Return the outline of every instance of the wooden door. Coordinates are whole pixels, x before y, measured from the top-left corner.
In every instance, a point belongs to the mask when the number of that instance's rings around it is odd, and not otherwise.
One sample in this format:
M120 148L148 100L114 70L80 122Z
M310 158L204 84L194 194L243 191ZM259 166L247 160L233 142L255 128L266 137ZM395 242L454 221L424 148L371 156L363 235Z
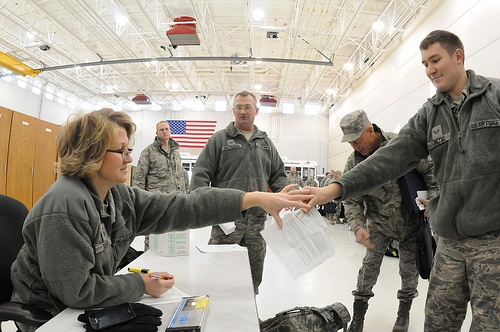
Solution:
M22 202L31 210L32 204L33 176L33 168L38 119L18 112L13 112L10 138L8 156L7 183L6 188L6 194Z
M35 149L33 184L33 189L32 204L34 205L43 195L46 191L56 180L57 158L56 136L59 126L42 120L38 120Z
M9 109L0 106L0 194L6 194L7 170L8 151L9 145L10 131L13 111Z

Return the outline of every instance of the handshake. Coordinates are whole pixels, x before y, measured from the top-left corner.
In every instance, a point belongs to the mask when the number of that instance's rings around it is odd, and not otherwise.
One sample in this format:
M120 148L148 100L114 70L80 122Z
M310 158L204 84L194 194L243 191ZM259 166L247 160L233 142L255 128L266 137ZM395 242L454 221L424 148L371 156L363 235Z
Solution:
M292 184L285 187L278 193L248 192L244 195L242 210L245 210L253 206L260 206L272 215L281 229L282 221L278 213L284 208L297 208L301 209L306 213L310 211L315 205L320 205L329 202L334 199L339 199L342 195L342 186L338 183L334 183L325 187L305 187L299 190L294 190L299 186L296 184Z

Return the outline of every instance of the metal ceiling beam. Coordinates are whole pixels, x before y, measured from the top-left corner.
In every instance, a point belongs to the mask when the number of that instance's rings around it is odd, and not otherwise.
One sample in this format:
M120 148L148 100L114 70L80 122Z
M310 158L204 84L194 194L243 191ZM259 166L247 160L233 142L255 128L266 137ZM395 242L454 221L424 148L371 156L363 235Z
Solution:
M155 61L175 62L186 61L228 61L226 62L235 61L254 61L271 62L306 65L327 66L333 66L333 63L328 61L317 61L294 59L264 58L242 57L161 57L159 58L125 59L102 61L84 63L55 66L42 68L38 68L37 70L46 71L50 71L68 69L78 67L83 67L98 66L118 64L141 63Z

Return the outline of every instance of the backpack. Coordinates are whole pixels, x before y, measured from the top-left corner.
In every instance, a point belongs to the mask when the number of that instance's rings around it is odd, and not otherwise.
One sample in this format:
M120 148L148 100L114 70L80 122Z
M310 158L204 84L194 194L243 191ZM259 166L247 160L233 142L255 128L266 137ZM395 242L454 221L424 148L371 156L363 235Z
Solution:
M343 304L337 302L321 308L313 307L298 307L280 312L272 318L266 320L261 323L261 332L335 332L342 329L347 330L347 324L352 319L347 309Z

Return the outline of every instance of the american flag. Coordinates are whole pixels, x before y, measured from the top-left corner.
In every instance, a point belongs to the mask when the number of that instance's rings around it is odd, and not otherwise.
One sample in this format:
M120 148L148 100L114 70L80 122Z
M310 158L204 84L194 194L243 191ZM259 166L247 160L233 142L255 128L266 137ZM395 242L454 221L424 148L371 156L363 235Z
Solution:
M181 147L190 148L203 148L208 140L213 134L215 131L217 121L213 120L167 120L171 129L171 138L178 142Z

